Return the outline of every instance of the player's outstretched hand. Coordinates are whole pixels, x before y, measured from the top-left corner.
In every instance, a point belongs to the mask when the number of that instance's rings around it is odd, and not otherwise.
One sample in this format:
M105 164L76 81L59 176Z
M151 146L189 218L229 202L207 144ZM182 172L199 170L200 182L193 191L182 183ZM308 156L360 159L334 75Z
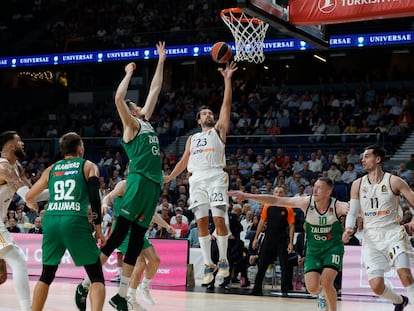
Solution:
M159 57L159 62L164 62L166 59L166 55L165 42L163 41L159 41L156 45Z
M133 62L129 63L125 66L125 73L127 74L131 74L135 71L136 67L136 64Z
M234 71L236 71L238 68L236 63L232 61L232 62L229 63L228 61L226 64L226 68L224 69L221 67L218 68L218 71L222 74L224 78L231 78Z

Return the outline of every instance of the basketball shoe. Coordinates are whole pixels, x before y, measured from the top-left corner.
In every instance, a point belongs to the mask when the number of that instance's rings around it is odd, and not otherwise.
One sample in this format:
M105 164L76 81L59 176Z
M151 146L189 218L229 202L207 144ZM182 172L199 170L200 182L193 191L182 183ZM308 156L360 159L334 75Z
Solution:
M88 291L89 289L84 287L82 284L79 284L76 289L75 296L75 301L77 308L78 306L79 311L84 311L86 310L86 306Z
M202 285L205 286L209 285L214 279L214 274L217 270L217 266L213 264L207 265L206 263L204 266L204 272L203 281Z
M138 292L146 303L151 305L155 305L155 301L152 299L149 288L147 287L143 287L141 283L138 287Z

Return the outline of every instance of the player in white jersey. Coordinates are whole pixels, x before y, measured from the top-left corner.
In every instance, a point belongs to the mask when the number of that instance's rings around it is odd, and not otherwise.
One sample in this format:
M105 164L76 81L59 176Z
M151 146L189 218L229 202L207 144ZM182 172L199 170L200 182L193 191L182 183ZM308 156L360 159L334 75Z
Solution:
M27 179L23 168L20 164L18 160L26 157L24 149L24 144L18 134L13 131L7 131L0 134L0 147L1 151L0 164L0 216L2 221L7 214L7 210L13 197L16 192L23 198L31 185ZM13 281L21 310L31 310L30 292L27 265L26 261L22 254L19 250L13 238L1 220L0 222L0 258L6 261L13 271ZM5 302L0 302L0 307L6 307Z
M343 239L346 243L352 234L358 213L361 212L364 222L365 233L363 247L363 257L367 272L369 283L373 292L382 298L393 302L395 311L403 310L407 306L409 299L414 302L414 280L410 268L409 256L407 250L407 234L404 226L400 225L402 211L399 204L401 194L414 206L414 193L403 179L398 176L392 175L383 171L382 166L386 151L381 146L373 145L366 147L362 158L362 165L367 174L353 182L351 189L350 211L346 220L346 229L343 235ZM384 273L393 266L396 270L398 275L407 292L408 298L398 294L384 282ZM410 232L414 232L414 217L411 222L405 225Z
M224 96L218 120L215 124L213 112L206 106L200 107L196 119L202 131L187 138L185 150L181 158L169 176L163 177L166 183L177 176L187 168L191 176L189 180L189 195L191 203L190 208L193 212L197 220L198 232L204 263L204 272L203 285L210 285L214 279L214 274L218 267L217 280L219 284L223 283L225 277L229 277L229 265L227 260L228 232L225 222L225 216L227 212L228 200L228 175L223 169L225 165L225 150L226 135L230 119L232 98L232 85L231 78L237 67L235 63L226 63L226 69L218 68L224 79ZM208 228L209 220L209 210L211 210L216 230L214 234L217 242L219 253L219 261L217 267L211 260L211 239Z

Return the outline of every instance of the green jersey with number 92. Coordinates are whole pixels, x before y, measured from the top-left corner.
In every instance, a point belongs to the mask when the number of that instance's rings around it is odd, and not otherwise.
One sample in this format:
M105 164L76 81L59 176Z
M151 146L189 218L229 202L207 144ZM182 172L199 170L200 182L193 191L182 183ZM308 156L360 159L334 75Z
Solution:
M50 198L47 207L47 214L63 216L63 215L88 217L89 194L86 180L83 171L85 160L81 158L72 158L67 160L61 160L55 163L50 171L49 180L49 188Z

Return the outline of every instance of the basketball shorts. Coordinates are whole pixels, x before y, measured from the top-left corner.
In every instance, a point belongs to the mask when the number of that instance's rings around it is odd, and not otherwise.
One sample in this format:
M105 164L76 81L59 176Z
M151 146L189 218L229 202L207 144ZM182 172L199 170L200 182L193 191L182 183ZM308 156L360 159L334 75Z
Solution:
M189 187L190 207L196 215L197 208L202 207L206 209L206 211L199 211L200 215L208 216L208 209L216 207L220 207L226 209L229 204L227 190L228 192L228 177L227 173L220 169L221 170L216 170L193 173L189 180ZM214 217L214 210L212 210L213 214ZM197 215L195 216L199 217L201 216Z
M378 270L389 271L393 265L395 259L399 254L407 252L408 238L404 227L397 224L395 224L380 228L365 229L364 242L362 247L362 251L364 263L367 270L367 273Z
M47 213L42 222L43 229L42 252L42 263L46 265L56 265L60 264L62 258L65 254L66 250L68 250L76 266L81 266L95 264L97 261L101 252L97 246L96 241L92 236L90 224L86 217L68 216L47 216Z
M311 271L315 271L320 272L325 268L331 268L340 271L342 267L343 262L344 248L343 244L339 244L337 245L333 245L332 247L324 249L323 251L315 252L307 251L306 258L304 268L304 272L306 273Z
M156 183L141 175L136 173L130 173L127 178L126 191L122 198L122 204L119 210L119 215L120 215L129 220L135 222L142 227L148 228L152 220L158 201L160 193L160 184Z

